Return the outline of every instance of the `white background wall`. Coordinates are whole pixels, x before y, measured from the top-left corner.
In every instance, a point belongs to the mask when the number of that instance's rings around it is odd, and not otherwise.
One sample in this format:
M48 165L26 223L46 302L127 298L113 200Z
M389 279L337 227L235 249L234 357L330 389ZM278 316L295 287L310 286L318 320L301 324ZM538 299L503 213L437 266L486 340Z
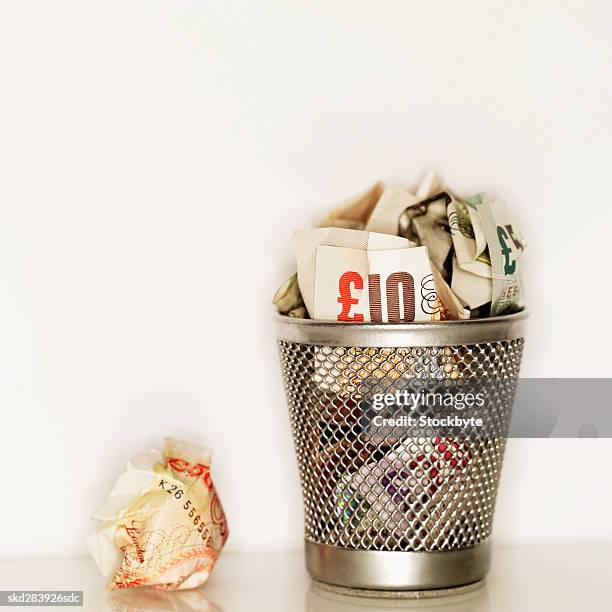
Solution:
M293 268L289 231L309 225L314 215L380 177L414 182L433 165L460 194L485 189L511 203L530 245L524 262L531 317L524 376L606 376L610 375L609 278L611 108L609 6L595 1L360 2L354 1L295 2L118 0L18 0L0 3L0 379L1 432L0 557L83 554L89 513L103 499L128 458L173 433L214 448L214 475L229 517L232 549L297 548L301 539L300 497L270 318L272 292ZM496 518L497 541L612 539L611 441L511 441Z

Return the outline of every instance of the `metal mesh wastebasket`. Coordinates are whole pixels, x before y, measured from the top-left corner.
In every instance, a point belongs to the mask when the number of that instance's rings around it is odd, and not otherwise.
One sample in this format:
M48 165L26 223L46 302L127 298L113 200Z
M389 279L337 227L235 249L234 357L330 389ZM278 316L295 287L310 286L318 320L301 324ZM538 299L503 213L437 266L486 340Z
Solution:
M524 342L525 313L480 320L401 324L339 324L276 316L279 351L302 488L304 509L306 564L311 577L331 584L362 589L395 590L441 589L467 584L483 579L490 565L490 537L500 472ZM452 436L432 429L372 432L364 420L372 390L392 391L402 384L426 380L455 385L495 378L495 392L486 405L486 434L455 432Z

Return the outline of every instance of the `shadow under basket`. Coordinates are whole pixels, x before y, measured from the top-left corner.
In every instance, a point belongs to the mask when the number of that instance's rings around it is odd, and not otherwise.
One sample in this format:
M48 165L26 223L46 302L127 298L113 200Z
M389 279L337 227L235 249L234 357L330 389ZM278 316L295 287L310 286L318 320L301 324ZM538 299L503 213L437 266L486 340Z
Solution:
M343 587L371 590L419 591L451 588L480 581L486 576L490 563L490 538L499 479L523 349L526 311L511 315L477 320L396 324L343 324L275 316L278 346L303 495L306 566L314 580ZM392 393L424 383L446 389L470 385L470 391L482 381L496 379L496 392L487 400L483 430L453 430L452 434L421 427L405 427L401 431L371 428L372 393Z

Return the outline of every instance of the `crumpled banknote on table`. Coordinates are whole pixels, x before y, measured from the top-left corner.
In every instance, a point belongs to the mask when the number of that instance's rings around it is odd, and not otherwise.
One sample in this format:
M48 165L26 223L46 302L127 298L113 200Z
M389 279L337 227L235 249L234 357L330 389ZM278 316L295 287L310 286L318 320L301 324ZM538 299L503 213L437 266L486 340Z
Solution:
M317 228L295 232L293 239L297 270L276 292L273 301L280 313L288 316L326 321L392 323L480 318L510 314L523 308L520 262L525 243L505 203L487 198L483 192L464 199L441 184L433 172L428 172L414 194L405 189L379 182L363 193L340 205L318 220Z
M155 449L136 456L128 463L126 471L120 476L108 498L92 515L98 531L87 539L88 547L101 572L110 578L109 589L149 586L164 590L188 589L198 587L206 581L229 535L225 514L211 477L211 451L166 437L163 453Z

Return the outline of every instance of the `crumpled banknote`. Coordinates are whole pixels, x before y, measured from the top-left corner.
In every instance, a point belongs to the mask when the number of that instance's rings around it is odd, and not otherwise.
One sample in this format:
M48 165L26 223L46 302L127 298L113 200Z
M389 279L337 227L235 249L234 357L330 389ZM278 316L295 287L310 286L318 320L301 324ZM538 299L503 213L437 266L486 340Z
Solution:
M303 318L307 318L308 314L304 304L298 283L297 273L295 273L284 283L279 288L276 292L273 298L273 302L279 313L292 317Z
M520 259L526 245L505 203L489 200L483 192L463 199L441 183L432 171L424 177L414 194L403 188L379 182L317 220L318 228L294 233L294 247L298 271L276 291L273 301L280 313L295 317L342 322L405 322L429 320L452 320L504 315L521 310L523 305Z
M383 193L385 188L383 183L377 182L372 187L342 203L336 207L331 211L318 219L316 225L319 227L333 227L349 229L364 229L366 224Z
M101 572L110 578L109 589L149 586L165 590L188 589L198 587L206 581L219 556L228 536L228 527L224 511L211 478L211 451L166 437L163 453L155 449L138 455L129 462L126 470L118 479L108 498L92 515L98 530L86 540L91 553Z

